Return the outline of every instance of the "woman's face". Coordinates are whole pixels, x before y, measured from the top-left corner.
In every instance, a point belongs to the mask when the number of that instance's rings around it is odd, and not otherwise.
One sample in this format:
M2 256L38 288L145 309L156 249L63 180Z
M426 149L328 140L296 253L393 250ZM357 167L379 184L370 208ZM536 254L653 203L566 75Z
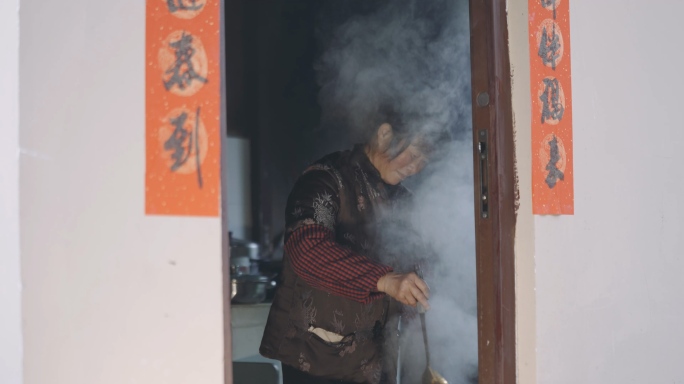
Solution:
M392 149L390 145L392 141L392 133L391 126L384 124L378 130L377 150L370 157L371 162L378 170L384 182L391 185L397 185L407 178L420 172L428 162L427 157L420 150L416 140L405 148L397 156L391 156Z
M423 170L423 169L427 163L427 159L421 151L413 144L411 144L398 155L385 163L383 169L379 169L382 178L387 184L394 185L398 184L407 178L416 174Z

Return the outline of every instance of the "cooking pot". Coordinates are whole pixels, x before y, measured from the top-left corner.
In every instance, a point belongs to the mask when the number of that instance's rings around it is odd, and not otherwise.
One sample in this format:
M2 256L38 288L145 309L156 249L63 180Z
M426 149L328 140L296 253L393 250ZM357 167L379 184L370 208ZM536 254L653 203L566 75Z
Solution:
M248 304L254 304L263 302L266 298L267 290L272 284L272 280L265 276L257 275L241 275L231 277L231 300L233 303Z

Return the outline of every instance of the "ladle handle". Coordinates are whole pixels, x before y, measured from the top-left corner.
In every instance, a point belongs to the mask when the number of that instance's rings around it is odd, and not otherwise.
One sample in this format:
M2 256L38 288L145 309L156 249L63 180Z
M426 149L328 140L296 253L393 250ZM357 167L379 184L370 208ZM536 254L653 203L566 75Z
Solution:
M428 340L428 336L426 326L425 313L423 312L424 313L420 313L420 317L422 330L424 341L424 347L425 349L427 366L430 367L430 353Z
M428 336L426 326L426 322L425 315L426 311L420 303L418 303L417 308L419 313L424 341L424 345L426 356L427 366L430 367L430 353L429 349ZM415 265L414 269L416 274L423 280L423 275L422 270L419 265Z

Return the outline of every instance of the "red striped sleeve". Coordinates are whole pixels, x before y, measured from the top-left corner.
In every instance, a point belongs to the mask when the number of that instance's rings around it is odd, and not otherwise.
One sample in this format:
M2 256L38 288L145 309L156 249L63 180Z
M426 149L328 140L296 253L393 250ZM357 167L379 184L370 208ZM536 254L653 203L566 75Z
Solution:
M311 286L359 302L368 303L385 295L377 291L377 281L383 276L392 271L391 267L378 263L335 242L333 231L321 225L306 225L295 230L288 238L285 243L285 249L296 274Z

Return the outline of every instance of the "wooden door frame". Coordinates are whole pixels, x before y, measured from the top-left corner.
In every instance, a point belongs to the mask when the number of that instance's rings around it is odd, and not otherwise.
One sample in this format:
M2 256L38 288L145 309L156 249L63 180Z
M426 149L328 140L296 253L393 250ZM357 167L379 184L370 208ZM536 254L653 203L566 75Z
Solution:
M511 78L508 42L506 0L470 0L471 55L473 138L474 151L476 250L477 280L479 384L514 384L516 380L514 240L516 217L517 195L511 91ZM481 187L482 180L486 188L484 199ZM484 201L487 212L483 212Z
M517 201L517 192L514 145L510 63L508 47L506 0L470 0L470 13L473 139L474 151L474 180L476 248L479 384L514 384L516 380L515 314L514 242ZM227 230L223 230L222 248L224 324L224 383L232 384L232 356L229 269ZM227 108L226 79L231 76L225 72L225 53L226 37L225 12L227 7L232 11L240 10L239 1L219 0L221 4L221 23L222 97ZM485 218L482 211L481 170L487 187L487 214ZM487 143L485 149L487 155L484 170L480 169L480 144L483 140ZM224 135L229 120L224 107L221 116ZM240 25L231 25L232 32L239 33ZM222 188L226 188L226 178L222 176ZM222 149L226 142L222 139Z

